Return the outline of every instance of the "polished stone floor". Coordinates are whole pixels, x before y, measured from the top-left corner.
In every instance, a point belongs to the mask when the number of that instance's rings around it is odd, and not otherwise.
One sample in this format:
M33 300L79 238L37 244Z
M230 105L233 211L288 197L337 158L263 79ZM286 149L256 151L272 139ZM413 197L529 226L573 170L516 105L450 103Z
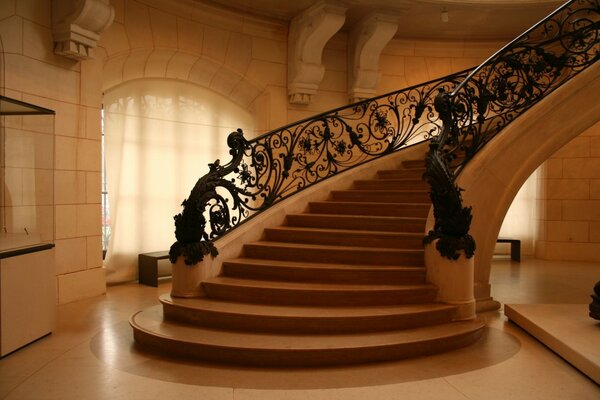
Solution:
M179 361L142 351L134 345L127 319L134 311L156 304L158 295L171 290L168 282L153 288L131 283L110 287L107 295L59 306L57 328L53 334L0 360L0 398L24 400L63 399L178 399L280 400L337 399L438 399L442 400L465 399L578 399L600 399L600 387L515 325L507 321L501 310L482 314L488 323L484 337L471 347L439 355L389 363L347 367L279 370L244 368ZM593 285L600 277L600 264L552 262L524 258L520 264L503 258L494 260L491 279L494 298L504 303L588 303Z

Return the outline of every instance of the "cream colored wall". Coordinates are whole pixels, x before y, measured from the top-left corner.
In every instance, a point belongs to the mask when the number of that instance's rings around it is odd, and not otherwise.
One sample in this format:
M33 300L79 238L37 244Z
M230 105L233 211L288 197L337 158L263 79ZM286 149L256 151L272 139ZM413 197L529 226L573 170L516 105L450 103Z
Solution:
M230 99L253 113L256 117L256 132L246 132L246 136L250 137L283 124L287 121L286 105L287 41L287 26L257 20L198 4L189 9L184 2L144 0L111 0L115 10L115 19L111 27L102 34L97 53L103 61L102 89L107 90L125 81L143 78L166 78L183 80L205 87Z
M505 41L485 41L477 42L421 40L394 38L387 44L381 55L379 65L381 77L377 87L377 95L381 95L407 87L422 83L476 66L482 62L505 44ZM347 71L347 33L339 32L327 44L323 53L323 63L326 68L325 76L312 102L308 106L287 105L288 121L293 122L322 112L348 104Z
M57 302L62 303L81 298L97 295L105 292L104 270L102 264L100 219L101 211L101 161L100 156L101 130L100 121L101 91L94 83L101 80L100 70L88 68L89 62L78 63L53 54L53 42L51 32L51 2L46 0L2 0L0 4L0 34L5 48L5 95L55 110L56 114L53 140L55 159L53 174L54 184L55 247L54 252L56 266L57 292Z
M539 220L540 236L536 244L536 257L552 260L566 260L600 262L600 123L597 123L556 152L544 163L539 181L540 190L538 204L541 211Z

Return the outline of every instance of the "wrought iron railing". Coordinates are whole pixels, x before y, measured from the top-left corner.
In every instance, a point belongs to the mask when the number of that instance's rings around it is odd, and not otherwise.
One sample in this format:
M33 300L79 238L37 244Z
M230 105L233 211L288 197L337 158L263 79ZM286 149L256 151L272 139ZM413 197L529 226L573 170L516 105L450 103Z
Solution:
M401 149L415 142L432 138L425 177L430 182L436 225L427 240L439 239L437 247L446 257L455 258L457 249L465 249L468 256L472 255L475 245L468 233L471 219L471 209L463 207L459 189L454 183L456 175L474 154L507 124L548 93L598 59L598 1L579 0L570 2L504 48L475 70L466 71L318 115L273 131L251 140L244 139L241 129L227 137L232 160L223 166L218 160L209 166L209 173L200 178L183 204L183 211L174 217L177 241L171 247L170 256L172 263L182 254L187 264L194 264L208 254L217 255L213 241L280 201L318 182L363 163Z
M284 127L250 140L245 139L241 130L231 133L228 139L232 160L223 166L219 160L209 166L210 172L197 181L188 198L183 203L183 212L175 216L176 236L177 240L171 248L170 257L173 263L179 255L184 255L188 264L196 263L208 254L217 255L213 242L249 219L280 201L316 183L370 160L392 153L413 143L428 139L440 133L442 124L434 107L434 100L440 90L450 91L467 77L469 70L334 110Z
M475 249L474 239L468 234L471 221L471 209L463 206L459 188L455 185L455 179L462 167L488 142L512 121L560 86L600 59L600 4L598 0L575 0L568 2L546 18L503 48L470 73L468 77L451 91L441 90L434 104L444 124L441 134L432 139L426 162L425 178L430 184L435 220L435 226L425 239L427 243L439 238L436 245L441 254L452 259L458 258L458 250L465 250L467 257L472 256Z

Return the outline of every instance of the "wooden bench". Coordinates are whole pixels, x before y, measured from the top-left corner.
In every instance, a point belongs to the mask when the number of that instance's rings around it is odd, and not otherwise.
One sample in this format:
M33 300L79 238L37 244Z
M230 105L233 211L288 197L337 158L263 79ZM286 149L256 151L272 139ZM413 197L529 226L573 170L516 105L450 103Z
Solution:
M497 243L510 243L511 259L511 260L516 261L520 261L520 253L521 243L519 239L505 238L498 237L497 239Z
M138 257L138 280L140 284L143 284L156 287L158 286L158 260L168 259L169 255L168 251L160 251L158 252L154 252L139 254Z

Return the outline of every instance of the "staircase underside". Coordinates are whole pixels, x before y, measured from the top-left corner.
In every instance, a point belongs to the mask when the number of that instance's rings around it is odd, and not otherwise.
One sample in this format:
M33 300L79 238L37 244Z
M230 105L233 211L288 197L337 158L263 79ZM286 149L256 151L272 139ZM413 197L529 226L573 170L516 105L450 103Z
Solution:
M329 201L310 203L308 213L287 215L286 226L265 229L263 241L245 244L242 257L223 261L222 275L203 282L204 297L187 299L161 295L160 305L136 313L130 319L136 342L144 347L181 357L217 362L261 366L307 367L386 361L442 352L469 345L480 337L484 324L481 320L454 321L456 307L435 302L437 288L427 282L423 258L422 237L430 206L427 187L421 180L423 160L403 163L403 169L379 172L376 179L355 181L352 189L331 192Z

